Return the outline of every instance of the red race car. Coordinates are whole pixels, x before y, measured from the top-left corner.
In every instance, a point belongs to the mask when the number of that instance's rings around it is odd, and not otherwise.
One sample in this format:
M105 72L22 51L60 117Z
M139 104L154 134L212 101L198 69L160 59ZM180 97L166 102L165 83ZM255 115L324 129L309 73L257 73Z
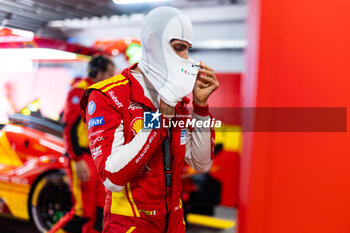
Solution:
M36 226L40 232L44 232L50 229L50 227L72 207L70 191L65 169L68 165L68 158L64 155L65 151L62 136L63 125L48 118L42 117L39 113L37 116L31 115L14 114L10 118L9 124L4 125L0 125L0 214L14 217L25 220L33 220Z

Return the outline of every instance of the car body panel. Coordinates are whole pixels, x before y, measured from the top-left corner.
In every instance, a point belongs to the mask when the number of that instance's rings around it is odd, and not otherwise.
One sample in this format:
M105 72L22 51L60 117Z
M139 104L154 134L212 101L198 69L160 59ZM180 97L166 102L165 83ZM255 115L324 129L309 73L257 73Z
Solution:
M64 156L64 143L62 138L50 133L40 131L29 125L25 125L9 123L0 130L0 214L7 215L25 220L30 220L29 203L33 188L44 174L56 171L63 171L67 168L69 163L68 158Z

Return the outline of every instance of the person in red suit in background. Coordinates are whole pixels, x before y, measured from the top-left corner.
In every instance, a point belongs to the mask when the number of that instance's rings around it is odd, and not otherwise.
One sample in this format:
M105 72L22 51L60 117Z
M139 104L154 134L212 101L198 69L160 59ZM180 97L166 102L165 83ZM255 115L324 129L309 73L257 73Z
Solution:
M103 210L105 193L103 183L98 175L89 149L89 145L86 127L85 123L81 120L79 103L85 89L93 84L106 79L114 75L115 71L115 65L111 60L103 56L92 57L89 63L89 68L88 77L73 83L71 89L68 94L63 116L63 121L65 125L64 132L64 138L66 149L70 159L70 174L68 174L70 179L72 196L74 207L51 228L50 233L58 232L83 233L93 233L102 231Z

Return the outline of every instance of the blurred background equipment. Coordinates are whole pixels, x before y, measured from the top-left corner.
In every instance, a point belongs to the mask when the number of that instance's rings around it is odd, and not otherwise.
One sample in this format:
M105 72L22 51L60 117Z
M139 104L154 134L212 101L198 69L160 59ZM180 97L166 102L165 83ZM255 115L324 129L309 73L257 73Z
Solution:
M10 113L19 111L31 101L37 98L41 103L40 108L43 114L54 119L58 119L63 107L65 97L70 80L74 77L85 75L85 68L91 55L98 53L103 53L103 51L96 49L70 43L60 40L36 37L33 32L23 30L4 27L0 27L0 87L5 91L1 93L11 105L11 109L7 108Z
M138 62L141 56L141 44L140 39L136 38L126 37L125 38L113 39L100 39L95 41L92 47L97 49L102 50L109 54L110 54L114 57L114 61L118 64L118 69L121 70L133 64Z

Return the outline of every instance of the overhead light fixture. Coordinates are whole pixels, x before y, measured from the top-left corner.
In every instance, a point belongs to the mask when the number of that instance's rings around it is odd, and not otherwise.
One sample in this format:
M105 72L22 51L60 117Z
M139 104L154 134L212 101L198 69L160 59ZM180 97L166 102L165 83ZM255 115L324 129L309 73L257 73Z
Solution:
M33 61L34 60L17 58L18 59L0 59L0 72L30 72L32 71L34 66Z
M75 60L78 58L77 54L69 52L54 49L42 48L11 48L9 49L0 49L0 59L15 59L22 58L20 59L40 60Z
M114 0L112 1L116 4L136 4L149 3L160 2L171 1L169 0Z
M247 46L247 41L243 39L228 40L212 39L214 40L196 41L194 42L192 48L195 49L207 49L211 50L222 49L245 49Z

